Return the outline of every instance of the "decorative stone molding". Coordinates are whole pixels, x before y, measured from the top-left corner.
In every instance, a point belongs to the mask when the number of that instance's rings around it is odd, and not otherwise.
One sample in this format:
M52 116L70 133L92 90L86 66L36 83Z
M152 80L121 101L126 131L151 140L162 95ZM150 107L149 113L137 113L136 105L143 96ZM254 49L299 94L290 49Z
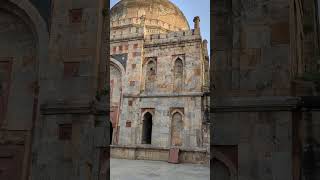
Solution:
M298 108L298 105L299 99L294 97L222 97L218 97L214 99L214 106L211 107L211 112L240 112L261 111L290 111Z
M48 115L67 114L93 114L98 115L109 114L107 102L95 102L85 103L73 102L69 103L63 102L52 102L45 104L41 105L40 110L42 115Z

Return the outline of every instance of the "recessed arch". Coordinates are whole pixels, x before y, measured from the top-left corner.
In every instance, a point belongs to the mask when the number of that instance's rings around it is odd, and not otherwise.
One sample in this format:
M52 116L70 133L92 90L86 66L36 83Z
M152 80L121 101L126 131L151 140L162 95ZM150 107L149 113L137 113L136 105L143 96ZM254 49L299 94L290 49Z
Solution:
M30 22L31 22L30 26L37 40L37 55L38 65L39 77L37 78L40 78L42 72L46 73L47 71L45 70L49 67L46 67L48 56L49 34L48 28L46 23L36 8L31 4L29 0L0 0L1 5L0 9L4 9L10 12L16 12L15 9L18 10L22 10L28 16L26 17L22 16L18 14L15 15L17 15L21 18Z
M125 74L125 69L123 65L118 61L113 58L110 58L110 65L114 65L117 69L118 68L122 75L123 78Z
M230 176L229 180L236 180L237 174L237 168L233 162L227 157L222 153L218 151L214 150L212 155L211 156L211 160L212 168L214 164L212 163L218 163L219 167L223 168L224 165L228 170L228 172Z
M155 86L156 77L157 71L157 62L156 60L151 58L151 59L147 61L144 68L145 70L145 91L148 92L152 92L154 90Z
M211 165L211 166L213 169L213 174L211 174L213 180L231 180L231 175L229 170L227 166L222 162L216 159L213 159L213 161Z
M184 127L183 114L177 110L172 112L171 121L171 138L170 143L171 141L171 146L182 146L183 144L183 133Z
M122 64L116 60L112 58L110 58L110 67L109 65L110 71L110 119L112 123L112 128L110 129L115 131L112 135L113 137L113 143L117 144L118 142L118 137L119 127L118 129L119 124L119 120L121 112L121 106L123 98L122 97L122 92L124 85L125 70Z
M49 38L48 27L44 20L40 15L37 9L31 4L29 0L0 0L0 12L2 27L0 32L1 40L0 45L1 43L0 61L11 64L11 68L8 72L13 78L9 78L10 84L11 84L7 90L8 94L4 95L8 98L6 105L7 106L5 110L7 114L4 121L4 128L34 131L34 122L37 122L40 117L39 114L39 104L43 103L37 100L44 101L46 100L39 97L37 87L41 87L39 83L42 76L41 72L47 73L48 51ZM10 179L17 179L19 178L26 179L30 172L23 169L29 169L19 165L37 166L31 162L32 143L23 142L24 146L20 146L23 150L20 155L21 159L12 158L9 163L13 165L9 168L18 168L11 172L14 172L6 177ZM15 113L15 109L21 109L20 113ZM7 22L11 26L6 26ZM4 176L0 175L0 179ZM25 141L28 141L28 137Z
M174 79L174 92L179 92L183 90L184 71L184 63L182 58L178 57L174 60L173 70L174 74L173 73Z

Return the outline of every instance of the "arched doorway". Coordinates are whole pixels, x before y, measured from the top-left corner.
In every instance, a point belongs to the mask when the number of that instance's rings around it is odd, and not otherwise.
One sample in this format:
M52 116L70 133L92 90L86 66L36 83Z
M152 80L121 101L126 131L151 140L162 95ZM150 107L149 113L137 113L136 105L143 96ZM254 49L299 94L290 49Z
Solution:
M182 115L178 112L175 112L172 117L171 132L171 146L181 146L182 144L182 138L181 138L183 127Z
M148 112L146 113L145 113L143 121L143 129L142 144L151 144L152 134L152 114Z
M227 166L225 166L223 162L216 160L218 159L214 159L213 162L213 164L211 165L213 169L213 174L211 175L213 178L213 180L231 180L231 175Z

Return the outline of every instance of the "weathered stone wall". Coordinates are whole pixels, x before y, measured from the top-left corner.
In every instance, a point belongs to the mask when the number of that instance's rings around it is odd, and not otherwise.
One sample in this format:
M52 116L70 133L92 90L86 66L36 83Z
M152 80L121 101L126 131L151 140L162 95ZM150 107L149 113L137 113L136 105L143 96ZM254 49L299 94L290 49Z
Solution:
M106 72L99 66L104 66L102 54L106 54L101 52L105 42L102 38L103 27L103 15L104 1L100 0L94 1L68 1L54 0L53 4L49 44L49 52L47 62L40 65L40 88L39 102L40 110L36 125L33 150L32 173L32 179L85 179L89 177L96 179L102 178L107 172L107 166L108 158L106 152L109 142L109 125L107 117L107 98L101 91L101 76L106 76ZM49 155L48 156L48 152L53 152Z
M292 179L293 175L292 170L292 123L293 115L292 108L296 105L290 100L291 90L290 58L289 1L285 0L277 1L254 1L250 0L242 1L226 0L228 1L217 1L213 4L215 25L213 39L214 43L213 48L214 70L213 78L215 89L210 101L214 103L212 118L214 128L212 138L212 159L223 163L230 170L230 177L236 177L240 179Z
M32 127L35 114L35 98L37 76L38 54L39 50L38 45L38 38L35 34L35 28L30 18L25 11L15 4L8 1L1 1L0 4L0 89L0 167L1 171L0 175L0 179L26 179L29 173L30 161L30 145L32 137Z

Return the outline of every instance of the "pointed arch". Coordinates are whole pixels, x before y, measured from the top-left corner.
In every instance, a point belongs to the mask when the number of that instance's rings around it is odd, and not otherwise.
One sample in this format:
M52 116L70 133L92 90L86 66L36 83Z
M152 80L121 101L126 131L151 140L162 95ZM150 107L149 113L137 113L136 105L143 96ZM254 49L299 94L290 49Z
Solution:
M145 67L145 91L148 92L152 92L154 90L155 86L156 77L157 71L157 61L153 58L151 58L146 62Z
M172 114L171 119L171 146L182 146L183 144L183 140L182 136L184 127L183 120L183 115L182 113L178 111L174 111Z
M117 144L118 143L119 127L118 127L121 110L122 98L122 92L124 85L125 70L122 64L116 60L112 58L110 58L110 109L110 118L112 125L113 135L112 133L113 139L113 143Z
M16 12L9 4L14 5L17 9L21 9L27 16L28 17L24 17L24 16L20 14L15 14L17 15L21 18L29 22L30 22L30 27L33 31L34 35L37 40L37 58L39 62L38 69L44 70L39 73L44 72L46 72L45 68L45 64L47 64L48 54L49 37L49 33L47 25L45 21L42 17L38 11L34 6L29 0L1 0L0 3L2 3L0 9L4 9L9 11L10 12Z
M237 168L235 164L227 157L222 153L216 150L213 150L213 154L211 156L211 163L213 168L215 164L220 170L221 168L224 174L219 175L230 178L226 180L236 180L237 178ZM225 175L229 175L230 176L225 176Z

